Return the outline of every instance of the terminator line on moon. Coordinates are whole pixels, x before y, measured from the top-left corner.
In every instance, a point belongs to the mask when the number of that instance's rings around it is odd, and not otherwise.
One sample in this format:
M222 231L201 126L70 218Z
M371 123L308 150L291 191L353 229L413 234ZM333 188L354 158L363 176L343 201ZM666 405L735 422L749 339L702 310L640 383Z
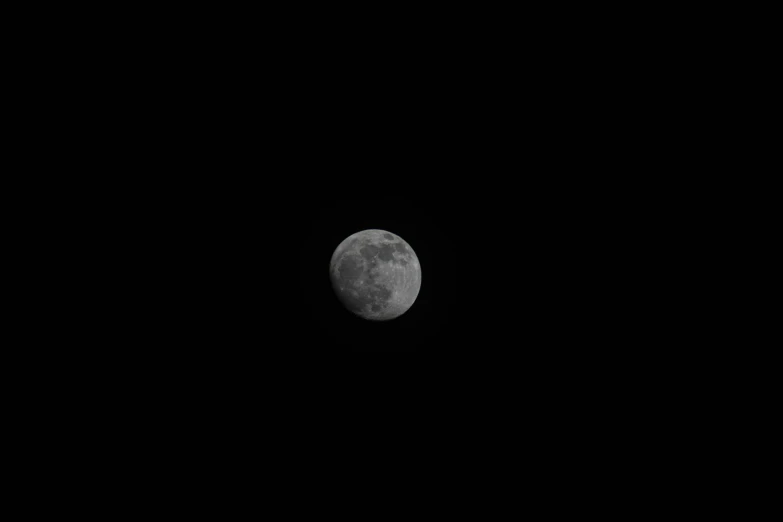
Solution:
M388 320L398 317L407 311L417 298L421 284L421 268L417 257L412 248L401 238L387 231L371 229L353 234L340 243L332 256L330 264L330 276L335 293L346 308L358 316L370 320Z

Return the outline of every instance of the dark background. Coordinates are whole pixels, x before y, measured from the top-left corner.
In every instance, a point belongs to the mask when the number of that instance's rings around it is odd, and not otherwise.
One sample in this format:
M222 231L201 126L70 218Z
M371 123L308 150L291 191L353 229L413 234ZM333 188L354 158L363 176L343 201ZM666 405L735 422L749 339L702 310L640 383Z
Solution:
M467 394L509 388L508 394L496 393L498 402L518 395L517 387L548 390L548 399L584 388L595 390L608 380L633 376L616 370L640 352L628 352L629 344L638 348L649 342L647 329L635 327L645 319L642 309L628 304L647 283L634 269L646 253L628 245L629 224L623 223L617 206L607 207L596 184L546 171L533 152L528 158L530 174L505 177L478 174L474 165L452 158L442 161L445 173L435 174L417 165L429 156L407 155L408 171L351 148L356 161L343 164L320 158L306 164L306 171L324 173L310 177L292 174L292 180L250 180L226 187L213 185L203 201L211 203L160 234L161 249L172 254L155 266L156 280L171 290L151 307L161 312L158 323L171 346L162 352L174 362L188 361L231 385L258 382L256 372L268 372L271 382L281 381L303 393L317 395L345 387L365 390L369 394L352 394L353 401L376 395L368 390L404 397L444 389ZM370 228L385 229L405 239L416 252L422 266L422 287L416 302L403 316L388 322L369 322L351 315L335 298L327 270L334 248L349 235Z
M647 330L630 330L639 317L626 302L648 279L633 268L655 252L644 252L646 194L655 184L656 160L647 136L629 130L633 92L606 90L612 70L557 68L539 52L512 64L503 53L431 61L431 55L412 53L409 60L394 60L391 48L324 55L322 48L293 48L247 67L241 53L222 55L208 69L209 54L190 64L158 56L156 74L133 77L122 85L124 97L115 99L127 124L120 140L112 135L99 148L123 174L111 181L119 202L127 205L126 223L139 249L128 248L131 288L140 298L130 317L141 327L129 329L133 336L150 339L150 355L163 375L184 364L183 378L207 378L228 388L258 385L257 371L296 393L317 394L342 387L415 395L417 390L449 389L456 394L523 386L556 394L594 387L628 354L622 345L646 342ZM415 249L422 266L422 290L415 304L405 315L387 323L366 323L345 311L331 292L327 267L333 250L348 235L369 228L385 229L404 238ZM590 74L606 79L600 86L584 79ZM491 393L498 401L517 393Z
M274 483L302 480L298 469L316 470L306 477L325 484L347 466L357 481L392 468L429 495L428 476L501 477L509 460L519 469L541 465L530 481L539 484L584 460L585 481L601 464L601 447L620 447L646 426L646 403L668 383L656 382L655 367L676 366L675 341L660 325L675 318L658 290L665 287L664 269L681 261L655 248L672 201L655 198L660 189L680 195L679 182L665 180L679 165L660 151L673 147L663 90L642 66L645 51L610 42L593 50L548 31L493 31L482 50L465 30L459 40L432 38L426 46L392 37L372 47L363 39L309 39L230 27L229 37L176 38L164 44L109 48L106 56L51 79L67 87L48 132L70 136L75 143L50 152L60 165L94 174L59 181L91 204L66 199L69 212L84 216L79 224L60 223L68 246L55 256L74 260L96 286L89 292L64 268L66 278L87 303L84 311L66 298L62 306L77 313L84 337L65 336L91 348L62 351L60 357L103 382L85 387L86 396L106 398L101 411L116 415L116 425L144 454L144 442L187 469L218 467L223 460L260 469L276 458L281 464ZM335 247L349 235L373 227L404 237L417 254L422 266L422 290L408 313L388 323L371 323L351 316L333 296L327 268ZM87 231L90 255L84 259L75 239ZM94 72L95 81L82 82L82 70ZM70 89L87 102L74 104Z

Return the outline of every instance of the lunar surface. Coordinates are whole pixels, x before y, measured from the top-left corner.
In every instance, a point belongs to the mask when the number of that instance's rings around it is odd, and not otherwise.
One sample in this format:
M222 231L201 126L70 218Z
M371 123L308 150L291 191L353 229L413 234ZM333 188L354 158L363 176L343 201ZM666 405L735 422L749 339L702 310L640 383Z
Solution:
M399 236L383 230L367 230L351 235L340 244L332 255L330 266L330 275L333 287L338 297L347 309L360 317L371 320L388 320L398 317L407 311L416 300L421 286L421 268L417 257L412 248Z

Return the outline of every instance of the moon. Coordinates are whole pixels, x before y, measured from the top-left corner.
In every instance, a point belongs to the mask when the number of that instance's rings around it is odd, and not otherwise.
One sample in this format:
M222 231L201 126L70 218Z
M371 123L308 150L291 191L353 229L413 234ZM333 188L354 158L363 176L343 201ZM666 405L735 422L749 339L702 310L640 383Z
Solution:
M405 313L415 302L421 286L421 269L419 261L411 246L397 235L383 230L371 229L353 234L340 243L332 255L330 266L330 276L335 293L346 308L361 318L379 321L394 319Z

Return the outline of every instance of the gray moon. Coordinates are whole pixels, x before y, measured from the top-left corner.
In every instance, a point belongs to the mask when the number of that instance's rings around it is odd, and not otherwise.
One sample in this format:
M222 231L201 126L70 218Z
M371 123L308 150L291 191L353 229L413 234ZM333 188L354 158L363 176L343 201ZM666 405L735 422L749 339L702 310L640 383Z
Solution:
M405 313L415 302L421 286L421 269L418 258L410 245L397 235L383 230L370 229L356 233L343 240L333 253L330 264L330 276L335 293L346 308L361 318L380 321L393 319Z

